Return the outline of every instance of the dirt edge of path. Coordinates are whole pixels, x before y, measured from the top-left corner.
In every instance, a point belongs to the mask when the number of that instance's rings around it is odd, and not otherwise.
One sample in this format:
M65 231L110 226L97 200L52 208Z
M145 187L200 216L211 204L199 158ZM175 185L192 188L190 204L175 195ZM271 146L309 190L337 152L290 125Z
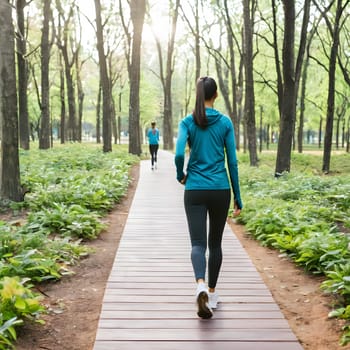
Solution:
M244 226L236 224L234 220L229 219L230 226L244 248L247 252L263 280L268 287L276 302L279 306L294 333L301 343L305 350L338 350L350 349L350 346L345 347L339 345L341 330L345 321L327 318L334 300L332 296L326 294L320 289L320 285L324 278L306 273L303 269L298 267L291 261L277 251L260 245L256 240L252 239L246 231Z

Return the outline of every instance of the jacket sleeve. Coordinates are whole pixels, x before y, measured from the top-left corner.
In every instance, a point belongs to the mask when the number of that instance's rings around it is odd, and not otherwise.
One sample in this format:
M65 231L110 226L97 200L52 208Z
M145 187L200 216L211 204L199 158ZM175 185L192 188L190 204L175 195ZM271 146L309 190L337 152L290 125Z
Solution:
M185 121L181 121L179 125L178 132L178 136L176 145L175 158L175 163L177 175L176 177L179 182L185 177L184 169L185 153L186 145L188 137L188 130L184 122Z
M234 133L234 128L232 122L228 118L229 124L225 139L225 144L227 160L228 165L231 184L234 196L234 200L240 210L244 207L241 199L239 182L238 167L238 163L236 153L236 145Z

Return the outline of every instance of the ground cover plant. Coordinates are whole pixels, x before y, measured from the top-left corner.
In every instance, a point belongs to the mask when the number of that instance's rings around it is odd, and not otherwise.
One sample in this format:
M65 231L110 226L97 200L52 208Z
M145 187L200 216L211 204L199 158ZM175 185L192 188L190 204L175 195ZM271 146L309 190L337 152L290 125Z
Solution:
M46 310L40 302L40 295L35 292L35 284L50 280L57 280L68 274L72 274L72 267L77 261L91 252L83 243L87 240L95 239L104 228L103 217L125 194L130 181L129 172L131 165L138 161L137 157L129 155L126 148L116 145L111 153L104 154L99 146L86 144L72 144L70 145L58 146L46 151L33 150L29 151L21 151L20 157L22 185L28 190L22 203L9 203L1 208L6 213L9 209L20 214L21 220L7 221L0 221L0 349L11 349L16 338L16 328L27 320L41 322L40 315ZM25 212L25 219L21 219Z
M320 287L327 293L332 293L335 297L334 309L330 312L329 317L338 317L348 320L339 343L345 345L350 342L350 192L350 154L333 155L333 167L336 171L329 175L324 175L319 172L321 160L321 156L313 155L294 155L292 162L292 172L284 175L276 180L273 175L273 155L263 154L261 158L261 166L255 169L249 167L245 155L241 156L240 173L241 188L245 206L238 220L245 225L249 233L263 245L277 249L283 254L310 273L325 275L325 280Z

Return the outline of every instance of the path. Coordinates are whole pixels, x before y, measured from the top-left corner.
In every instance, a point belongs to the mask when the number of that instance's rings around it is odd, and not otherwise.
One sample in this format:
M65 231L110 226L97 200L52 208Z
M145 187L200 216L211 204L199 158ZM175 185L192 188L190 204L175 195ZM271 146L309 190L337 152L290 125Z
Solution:
M223 243L224 255L222 270L217 287L221 302L212 319L203 321L196 316L195 286L190 258L190 249L185 216L183 206L183 187L176 182L173 155L164 151L159 151L159 169L151 171L149 161L141 161L139 181L124 231L107 285L94 346L94 350L205 350L209 349L222 350L303 350L284 317L248 256L227 224Z

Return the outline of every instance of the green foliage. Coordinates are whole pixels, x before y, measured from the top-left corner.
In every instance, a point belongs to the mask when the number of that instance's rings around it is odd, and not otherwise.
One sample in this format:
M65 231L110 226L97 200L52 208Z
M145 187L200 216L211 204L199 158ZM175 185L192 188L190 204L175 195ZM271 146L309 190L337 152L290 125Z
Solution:
M244 209L237 220L245 225L249 233L263 245L276 248L310 273L325 275L326 279L321 286L325 292L337 295L343 306L331 313L331 317L340 317L350 321L350 232L349 228L350 208L350 177L347 166L349 162L349 155L339 155L344 166L333 156L334 161L339 165L339 169L343 169L344 173L332 176L324 176L316 174L314 167L318 157L302 155L293 155L293 165L296 169L290 174L285 174L277 180L273 176L273 170L264 160L264 165L254 170L246 164L246 159L241 156L240 174L241 190L243 194ZM350 340L350 326L346 326L340 343L347 344Z
M105 227L99 220L99 215L77 204L53 203L52 207L46 208L34 213L31 213L28 218L27 232L31 232L39 231L45 233L58 233L64 236L92 239L96 238L100 232Z
M20 280L19 278L13 277L5 277L0 280L0 296L1 300L0 307L0 312L3 316L4 319L9 320L15 317L20 319L27 318L32 318L44 311L44 308L40 305L39 301L38 296L33 293L30 288L25 286L27 279Z
M18 320L17 317L13 317L13 318L6 321L4 319L2 314L0 314L0 349L3 350L8 349L12 349L14 348L13 343L17 338L17 336L15 328L23 324L23 320Z
M104 213L112 208L115 203L123 196L129 184L128 175L128 170L131 164L135 162L136 158L125 153L102 153L102 151L92 146L86 148L81 145L71 145L67 153L67 147L55 149L48 151L47 157L41 157L39 153L29 157L23 151L22 172L21 177L25 187L31 191L26 196L25 201L22 205L27 207L32 211L36 211L43 207L47 208L56 203L64 203L77 204L83 207ZM30 167L32 163L36 164L35 170Z
M30 288L31 286L25 286L27 279L20 280L18 277L5 277L0 280L0 349L6 349L13 348L12 342L16 340L16 327L22 324L25 319L27 319L42 323L42 322L38 317L44 312L44 308L39 301L38 295L33 293Z
M349 320L350 318L350 305L345 306L347 307L341 307L336 309L329 313L329 317L332 318L336 317L342 319ZM340 345L344 346L350 343L350 324L345 324L345 326L343 326L343 333L340 340Z
M350 304L350 262L348 258L344 263L335 265L333 269L326 272L327 280L322 283L321 288L326 291L330 293L338 294L344 297L346 303Z
M31 290L32 285L24 285L30 281L34 283L50 280L58 280L63 276L73 273L71 266L93 250L81 244L86 240L95 239L106 225L100 220L125 194L129 184L129 168L139 159L128 154L126 148L116 146L113 152L105 154L95 145L81 145L74 144L43 151L20 151L21 175L25 187L29 190L23 203L12 203L11 208L16 211L26 210L28 214L26 219L13 225L4 221L0 221L0 350L12 348L16 337L15 328L26 320L34 320L45 309Z

